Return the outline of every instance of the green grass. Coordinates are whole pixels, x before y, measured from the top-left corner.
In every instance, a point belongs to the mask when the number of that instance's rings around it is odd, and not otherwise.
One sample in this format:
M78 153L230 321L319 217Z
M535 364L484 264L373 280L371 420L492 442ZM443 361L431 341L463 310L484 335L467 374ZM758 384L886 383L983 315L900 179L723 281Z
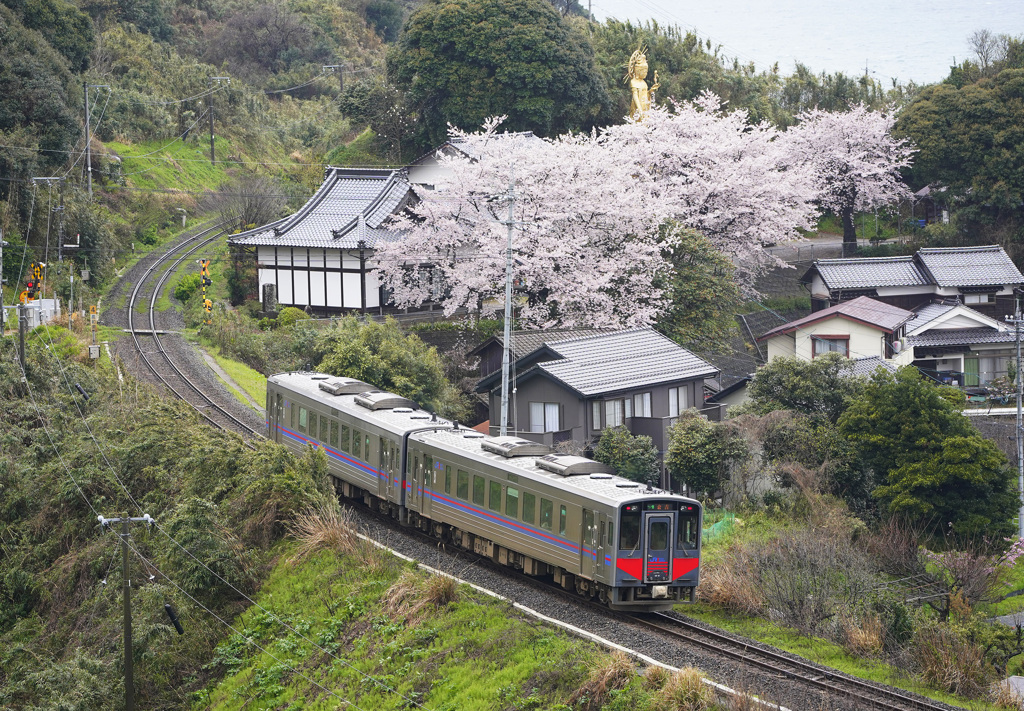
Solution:
M256 403L264 403L266 398L267 377L239 362L223 356L219 348L215 346L206 345L205 348L220 366L237 384L243 388ZM237 394L245 404L251 407L251 403L239 394Z
M608 656L601 649L525 617L509 605L460 587L458 600L409 618L387 614L381 599L408 567L378 552L370 561L321 552L295 567L281 558L258 596L260 604L287 616L290 625L333 655L329 656L278 624L266 613L253 606L234 622L255 644L236 633L221 644L210 667L225 677L193 697L193 708L220 711L240 709L335 709L342 703L288 667L296 669L360 708L382 710L410 708L409 699L435 711L469 711L489 709L564 709L570 695L586 678L590 664ZM649 694L639 676L626 689L617 693L606 709L648 709Z
M229 165L222 163L210 164L209 143L192 140L185 142L164 139L130 144L111 142L105 144L107 148L114 151L121 157L123 174L128 184L135 188L144 190L161 189L171 186L181 191L196 191L215 188L227 180ZM224 159L233 149L231 141L223 137L216 137L216 154Z

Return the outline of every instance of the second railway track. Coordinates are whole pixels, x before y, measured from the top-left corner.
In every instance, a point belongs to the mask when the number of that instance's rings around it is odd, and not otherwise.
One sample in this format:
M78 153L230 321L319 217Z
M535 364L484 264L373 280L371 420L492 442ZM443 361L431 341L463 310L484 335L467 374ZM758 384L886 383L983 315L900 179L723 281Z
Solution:
M203 388L195 384L192 377L183 370L167 352L156 324L156 302L167 280L183 261L224 234L222 223L202 231L184 241L173 250L162 255L141 275L127 299L126 312L127 326L136 350L153 376L177 397L190 405L205 419L216 427L239 432L248 437L262 436L262 431L245 422L220 403ZM182 253L156 277L146 310L148 325L148 330L138 330L136 309L143 297L144 285L182 249ZM143 346L144 339L151 337L159 357L160 368L149 356L153 353Z

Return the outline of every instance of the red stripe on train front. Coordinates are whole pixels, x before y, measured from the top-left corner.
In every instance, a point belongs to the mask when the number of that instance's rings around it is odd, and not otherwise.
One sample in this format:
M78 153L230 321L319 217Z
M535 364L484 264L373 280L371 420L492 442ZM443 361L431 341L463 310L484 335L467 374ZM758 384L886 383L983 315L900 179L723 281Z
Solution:
M631 577L641 581L642 578L643 564L643 560L638 558L633 559L620 557L616 561L616 567Z
M683 576L697 568L699 563L699 558L684 558L682 559L673 559L673 572L672 579L675 580Z

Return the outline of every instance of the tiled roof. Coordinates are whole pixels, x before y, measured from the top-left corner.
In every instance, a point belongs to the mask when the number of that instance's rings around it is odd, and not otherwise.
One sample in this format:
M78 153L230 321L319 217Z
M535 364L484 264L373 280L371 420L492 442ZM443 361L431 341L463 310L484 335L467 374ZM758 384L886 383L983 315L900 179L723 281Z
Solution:
M646 328L614 332L546 344L560 354L563 359L539 363L535 367L544 371L586 397L612 392L701 377L713 377L719 372L711 365L652 329Z
M852 375L857 376L870 376L880 367L884 368L892 372L896 372L897 366L892 362L877 356L861 357L853 360Z
M319 189L301 209L287 218L231 237L229 242L234 245L257 246L358 248L360 241L370 249L382 242L394 241L402 237L402 233L384 227L386 218L393 214L412 198L410 186L403 171L340 168L332 167L327 169L325 179Z
M763 334L758 340L765 340L774 336L791 332L807 325L838 316L858 321L887 332L895 331L898 327L913 318L913 312L866 297L862 296L813 313L805 317L777 327Z
M907 332L914 330L938 318L956 307L956 304L950 303L930 303L919 307L914 310L914 317L907 324Z
M609 332L611 329L557 329L512 331L512 359L516 360L535 351L544 345L566 340L577 339ZM493 339L486 342L472 352L474 354L493 341L500 346L504 343L503 334L498 334Z
M932 283L911 256L900 257L859 258L845 259L827 259L817 260L803 279L807 282L810 271L817 270L829 290L873 288L888 286L918 286Z
M809 282L813 273L817 271L829 290L866 289L882 287L935 285L942 287L962 287L1024 284L1024 277L1001 247L992 245L971 247L929 248L920 249L915 255L895 257L826 259L817 260L801 279L805 283Z
M989 328L971 328L967 329L945 330L934 329L917 336L909 336L905 339L908 346L925 347L948 346L1014 342L1015 336L1013 331L999 331Z
M918 251L917 257L936 284L943 287L978 286L991 285L1024 284L1024 277L1001 247L997 245L987 246L948 248L923 248Z

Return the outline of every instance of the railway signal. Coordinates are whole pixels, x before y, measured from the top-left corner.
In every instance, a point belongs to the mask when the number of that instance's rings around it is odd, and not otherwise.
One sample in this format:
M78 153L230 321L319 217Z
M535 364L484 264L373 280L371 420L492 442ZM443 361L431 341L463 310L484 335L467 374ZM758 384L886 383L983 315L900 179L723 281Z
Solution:
M200 281L202 289L203 305L206 314L204 320L204 324L209 326L212 322L211 317L213 303L207 296L207 288L213 284L209 274L209 268L210 260L206 260L200 260L201 269L200 276Z

